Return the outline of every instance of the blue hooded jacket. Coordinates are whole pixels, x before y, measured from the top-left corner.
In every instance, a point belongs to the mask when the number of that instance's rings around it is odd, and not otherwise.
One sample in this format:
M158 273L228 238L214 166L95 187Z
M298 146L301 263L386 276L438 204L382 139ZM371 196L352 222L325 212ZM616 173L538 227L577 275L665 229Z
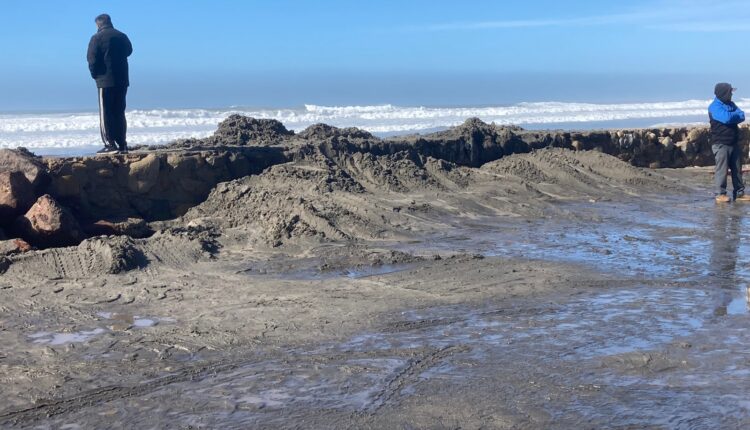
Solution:
M732 91L731 85L727 83L721 83L716 85L715 92L716 97L710 105L708 109L711 129L711 144L735 145L739 139L739 124L745 121L745 113L731 101Z
M736 125L745 121L745 113L731 101L727 105L717 98L715 98L713 102L710 104L708 109L710 118L726 125Z

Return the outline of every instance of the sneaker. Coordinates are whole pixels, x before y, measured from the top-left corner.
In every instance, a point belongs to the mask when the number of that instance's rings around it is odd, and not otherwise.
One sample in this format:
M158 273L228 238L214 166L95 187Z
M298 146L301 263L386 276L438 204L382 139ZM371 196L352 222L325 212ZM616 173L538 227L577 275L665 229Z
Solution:
M719 194L721 195L717 195L715 198L716 203L727 203L731 202L731 199L725 194Z
M735 201L744 202L750 202L750 196L746 195L747 194L742 194L735 198Z
M95 153L100 154L114 154L118 152L118 150L114 147L108 146L106 146L100 150Z

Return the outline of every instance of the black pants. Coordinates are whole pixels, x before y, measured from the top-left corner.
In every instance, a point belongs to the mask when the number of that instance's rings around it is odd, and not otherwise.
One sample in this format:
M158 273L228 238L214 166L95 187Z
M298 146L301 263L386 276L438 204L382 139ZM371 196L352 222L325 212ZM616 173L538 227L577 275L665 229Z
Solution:
M741 148L739 144L735 145L713 144L712 149L715 156L715 178L714 178L716 194L727 194L727 169L731 170L733 193L734 198L744 195L745 186L742 177Z
M111 87L107 88L99 88L99 103L100 123L101 137L105 146L117 148L123 150L127 148L126 138L127 124L125 115L126 103L127 87Z

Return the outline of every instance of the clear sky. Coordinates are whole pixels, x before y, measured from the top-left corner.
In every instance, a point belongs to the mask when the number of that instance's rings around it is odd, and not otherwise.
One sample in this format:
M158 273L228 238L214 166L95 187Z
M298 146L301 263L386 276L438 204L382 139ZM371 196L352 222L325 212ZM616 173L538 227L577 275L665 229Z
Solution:
M522 101L649 101L709 97L714 82L726 79L750 93L750 56L747 44L750 33L750 1L636 0L626 1L548 0L522 1L468 0L316 0L191 0L68 0L4 1L0 5L0 110L55 109L96 109L94 91L85 62L86 44L95 30L93 18L104 11L112 15L114 26L128 34L132 41L130 107L155 107L290 106L303 104L373 104L378 103L442 105L501 104Z

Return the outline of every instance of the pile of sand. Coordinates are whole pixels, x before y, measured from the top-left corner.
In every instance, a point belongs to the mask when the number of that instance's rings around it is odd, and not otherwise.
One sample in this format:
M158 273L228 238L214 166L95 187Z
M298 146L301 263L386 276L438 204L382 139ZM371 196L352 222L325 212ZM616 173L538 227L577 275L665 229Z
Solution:
M393 240L407 238L441 224L440 220L448 214L467 216L487 215L487 207L500 213L513 213L524 216L556 199L597 198L623 193L636 194L641 190L676 186L659 175L633 167L608 155L595 152L577 152L560 149L549 149L506 157L478 168L463 167L447 162L406 152L377 156L367 153L330 152L320 147L308 147L295 161L271 167L261 174L221 184L211 193L206 202L190 210L181 221L194 225L211 226L220 230L235 229L245 230L257 245L278 246L287 243L344 241Z

